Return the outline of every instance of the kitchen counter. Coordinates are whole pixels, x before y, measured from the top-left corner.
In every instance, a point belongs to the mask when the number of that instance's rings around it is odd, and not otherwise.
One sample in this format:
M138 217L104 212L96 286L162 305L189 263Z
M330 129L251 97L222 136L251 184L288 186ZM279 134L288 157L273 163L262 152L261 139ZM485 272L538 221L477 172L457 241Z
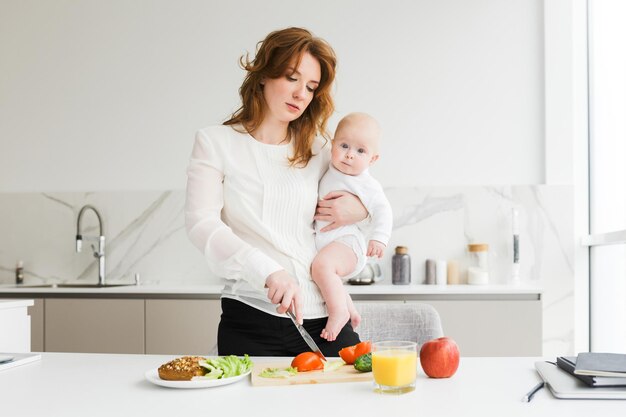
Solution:
M417 299L421 300L436 299L496 299L500 300L513 299L528 299L539 300L543 291L540 287L528 285L448 285L444 286L432 285L395 285L376 284L372 285L346 285L347 291L356 299L372 299L372 295L380 299Z
M339 414L339 407L349 409L351 415L362 417L388 415L428 415L447 416L474 415L501 416L521 415L544 416L587 416L592 414L623 415L624 401L556 400L546 388L538 392L529 404L520 400L540 379L534 369L534 362L540 358L462 358L458 372L450 379L429 379L419 368L415 391L399 396L390 396L373 393L372 382L362 382L266 387L252 387L248 378L234 384L211 388L185 390L164 388L149 383L144 377L145 372L171 360L174 356L55 353L42 353L42 360L0 372L0 392L2 396L2 414L13 417L30 416L169 416L237 416L244 415L256 417L283 415L315 416ZM270 358L253 358L254 361L266 361Z
M447 286L425 285L390 285L381 283L370 285L345 285L347 290L355 300L447 300L460 299L464 300L481 299L508 300L512 299L525 300L541 300L542 289L536 286L526 285L513 286L509 285L453 285ZM154 298L162 299L166 298L179 299L219 299L223 285L218 284L208 285L174 285L170 284L154 285L145 284L103 288L61 288L47 287L4 285L0 285L0 298L22 298L26 297L47 298L137 298L147 299Z
M218 285L144 285L101 288L66 288L0 287L0 298L22 299L27 298L36 300L30 311L32 320L31 347L32 351L122 353L142 353L209 352L217 342L217 329L221 313L220 298L222 287ZM455 286L413 285L397 286L378 283L373 285L345 287L357 304L362 302L371 303L426 303L438 310L445 332L465 346L464 354L468 356L534 356L542 354L542 291L539 287L494 285L480 286L459 285ZM486 338L492 338L494 333L500 335L496 342L486 345L480 342ZM204 332L197 333L197 317L203 317Z

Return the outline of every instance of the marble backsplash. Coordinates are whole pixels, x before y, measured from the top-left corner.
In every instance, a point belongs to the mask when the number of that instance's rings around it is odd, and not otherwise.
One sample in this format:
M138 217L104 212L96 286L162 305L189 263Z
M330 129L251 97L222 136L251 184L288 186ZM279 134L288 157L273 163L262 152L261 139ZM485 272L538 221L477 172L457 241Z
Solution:
M469 257L466 250L468 243L489 243L490 283L508 284L511 274L512 246L512 208L519 210L521 282L543 287L543 313L544 355L573 353L574 311L574 273L573 186L532 185L528 186L386 188L386 192L394 211L394 229L389 247L382 261L383 283L390 283L392 249L398 245L408 246L412 262L412 284L424 284L425 259L455 260L460 264L461 278L465 280ZM84 204L94 205L103 215L106 239L107 280L112 281L133 281L137 272L144 283L188 284L213 283L220 282L209 273L202 255L187 239L184 224L184 190L77 193L0 193L0 283L14 283L16 261L23 260L25 283L77 281L97 282L97 263L86 241L82 253L75 253L75 242L77 213ZM86 212L83 219L83 235L97 235L97 222L93 212Z

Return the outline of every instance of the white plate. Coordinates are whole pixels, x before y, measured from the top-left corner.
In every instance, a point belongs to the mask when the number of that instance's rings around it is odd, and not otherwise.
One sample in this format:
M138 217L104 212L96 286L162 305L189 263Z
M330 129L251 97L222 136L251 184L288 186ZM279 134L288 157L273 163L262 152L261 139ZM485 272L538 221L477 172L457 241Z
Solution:
M165 387L172 388L190 389L199 388L207 388L220 386L235 383L247 377L251 372L251 370L241 375L222 379L199 379L188 381L173 381L161 379L158 374L158 368L146 371L145 376L148 381L154 384Z

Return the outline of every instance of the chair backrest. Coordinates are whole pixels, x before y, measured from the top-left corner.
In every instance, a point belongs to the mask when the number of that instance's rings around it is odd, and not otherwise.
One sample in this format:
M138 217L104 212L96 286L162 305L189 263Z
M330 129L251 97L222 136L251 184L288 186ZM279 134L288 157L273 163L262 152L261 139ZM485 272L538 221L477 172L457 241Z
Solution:
M361 315L362 321L356 331L359 335L361 340L379 341L388 340L401 340L416 341L420 347L425 341L444 336L439 314L431 305L420 303L378 302L361 302L355 301L354 304Z

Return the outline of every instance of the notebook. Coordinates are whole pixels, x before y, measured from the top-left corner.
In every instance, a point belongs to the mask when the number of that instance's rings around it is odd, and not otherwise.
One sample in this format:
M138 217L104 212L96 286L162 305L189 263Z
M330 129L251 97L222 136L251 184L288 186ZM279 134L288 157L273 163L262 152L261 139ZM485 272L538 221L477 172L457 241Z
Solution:
M576 365L575 373L579 375L585 375L626 378L626 354L586 352L588 353L579 353Z
M626 387L591 387L551 363L541 361L535 363L535 367L538 373L555 397L561 399L622 399L626 400Z
M575 357L557 357L557 366L592 387L609 386L621 386L626 387L626 378L607 377L578 374L575 373L577 358Z

